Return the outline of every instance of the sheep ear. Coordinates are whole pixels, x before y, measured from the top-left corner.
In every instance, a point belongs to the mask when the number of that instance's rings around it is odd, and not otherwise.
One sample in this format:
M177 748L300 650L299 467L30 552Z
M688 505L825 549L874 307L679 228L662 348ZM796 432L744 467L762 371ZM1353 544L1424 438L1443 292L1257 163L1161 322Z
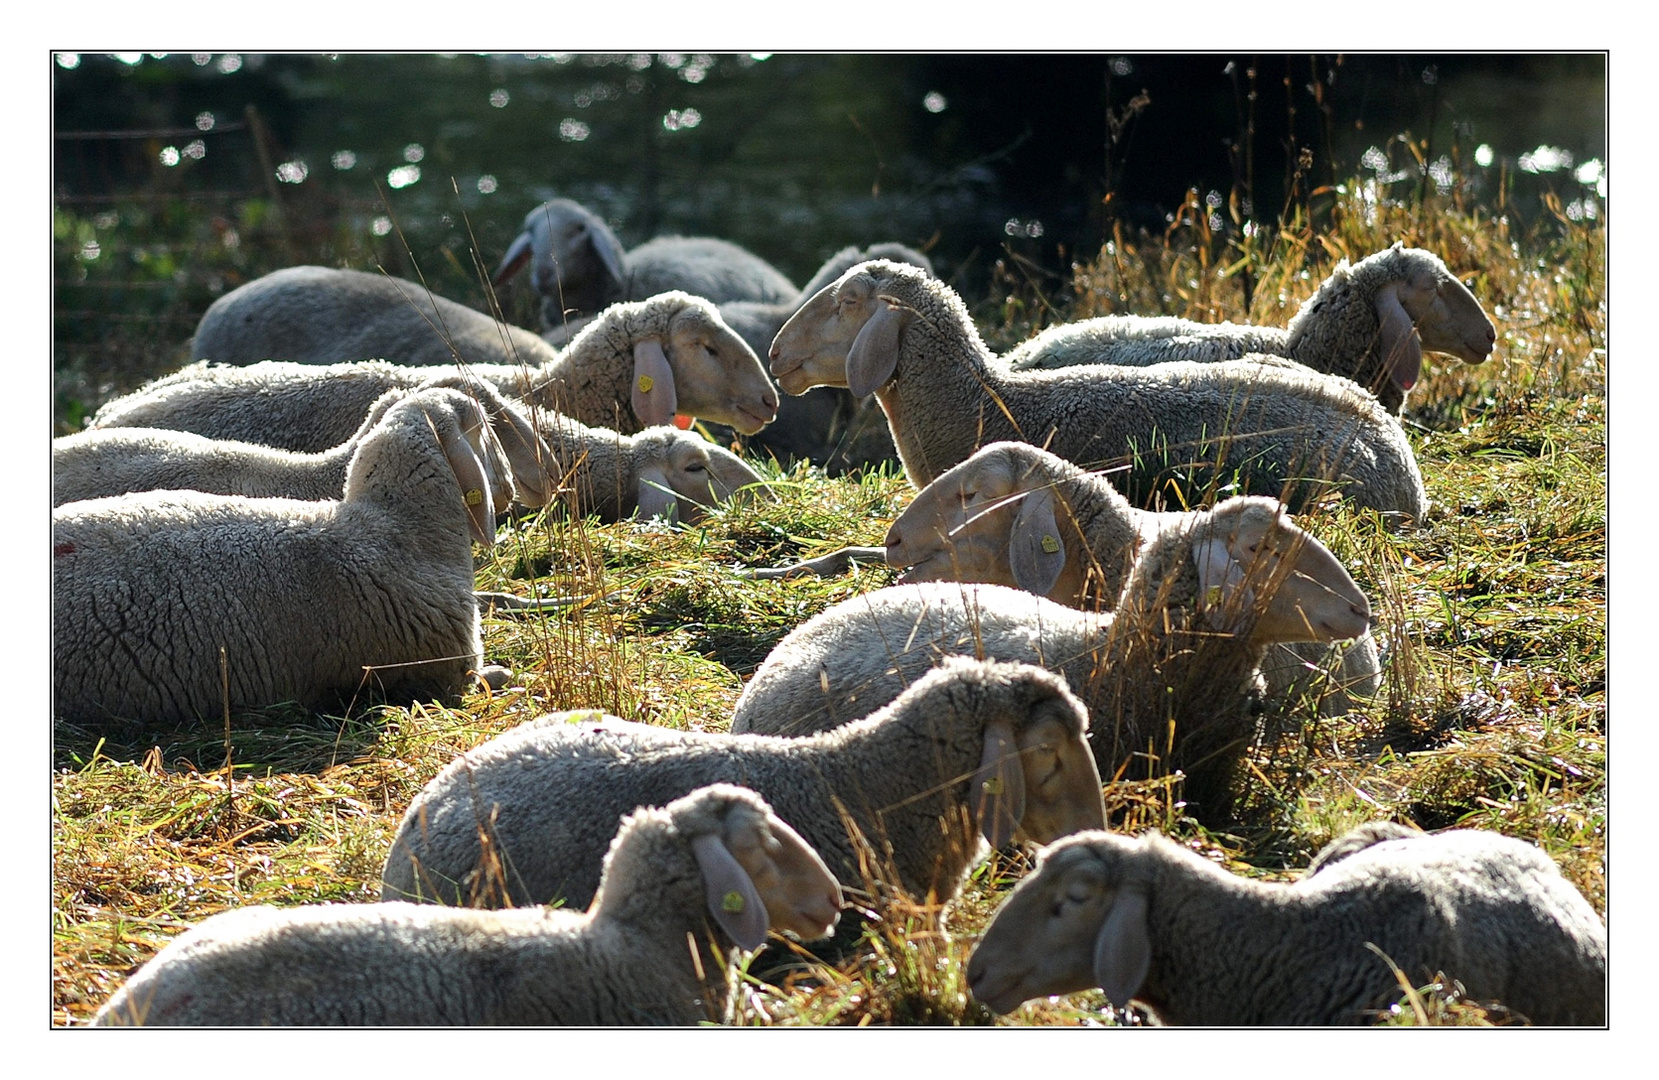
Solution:
M1017 744L1010 726L1003 721L985 726L982 760L971 781L972 802L977 823L983 836L993 848L1000 848L1010 842L1023 816L1025 805L1024 775Z
M1120 890L1107 915L1097 936L1094 953L1094 977L1113 1006L1123 1009L1140 989L1150 969L1150 935L1147 920L1148 901L1144 892L1137 890Z
M531 508L542 506L551 500L563 478L563 469L545 442L526 417L511 405L504 403L491 420L492 427L505 453L515 481L519 501Z
M493 494L486 466L467 439L457 433L442 438L442 448L459 485L461 494L469 519L469 530L473 539L487 547L493 546L495 537Z
M672 423L677 406L677 398L673 372L660 341L651 338L634 345L634 363L631 402L633 410L643 426L649 427Z
M533 250L533 239L527 230L519 234L513 241L491 279L492 285L501 285L521 271L530 258Z
M898 342L903 323L902 316L887 302L875 298L876 310L858 333L848 353L846 367L848 388L855 397L864 397L885 385L894 375L898 358Z
M677 520L677 494L670 485L665 470L655 468L642 471L639 477L637 489L637 517L641 520L649 520L656 516L670 521Z
M1401 284L1396 282L1379 289L1376 295L1375 304L1380 324L1379 346L1384 360L1384 366L1393 382L1403 390L1410 390L1420 378L1422 355L1421 342L1413 322L1398 294Z
M1202 610L1206 611L1211 624L1222 629L1226 610L1247 610L1253 603L1253 596L1246 590L1240 607L1234 607L1233 592L1243 583L1244 575L1226 540L1213 536L1194 546L1193 556L1197 566Z
M619 287L624 285L623 250L617 238L606 228L596 226L590 223L582 230L581 239L599 259L612 281Z
M1054 586L1066 562L1066 554L1055 515L1055 495L1052 488L1044 487L1026 494L1015 516L1011 531L1010 556L1013 577L1020 589L1045 597Z
M703 833L691 841L692 850L704 880L708 907L718 923L740 948L747 951L757 949L765 941L770 918L752 880L718 836Z

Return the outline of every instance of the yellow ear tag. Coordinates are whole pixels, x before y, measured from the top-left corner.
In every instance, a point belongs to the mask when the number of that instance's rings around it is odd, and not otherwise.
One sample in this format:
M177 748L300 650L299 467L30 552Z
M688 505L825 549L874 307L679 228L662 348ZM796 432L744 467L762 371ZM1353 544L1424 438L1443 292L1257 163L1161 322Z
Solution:
M1003 792L1003 783L1000 777L993 777L982 782L982 788L986 794L993 796L1000 796Z
M1051 554L1057 553L1060 549L1060 545L1056 537L1045 534L1042 538L1040 547L1044 553Z
M478 505L483 502L484 496L482 491L476 488L465 490L463 497L464 503L469 507Z
M742 895L736 891L729 891L722 896L721 906L723 911L734 913L741 913L745 907L745 901Z
M1218 584L1210 587L1206 595L1207 604L1216 605L1221 604L1223 597L1223 589Z
M638 378L638 387L641 392L650 392L655 384L653 378L647 375L640 375Z

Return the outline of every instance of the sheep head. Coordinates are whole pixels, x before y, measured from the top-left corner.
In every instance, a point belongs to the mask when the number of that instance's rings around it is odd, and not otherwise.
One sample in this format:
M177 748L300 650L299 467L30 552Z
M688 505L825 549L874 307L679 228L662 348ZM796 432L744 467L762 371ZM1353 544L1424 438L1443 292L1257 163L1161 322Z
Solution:
M882 288L889 271L900 271L900 265L879 260L857 264L808 300L781 328L770 350L772 371L785 391L797 396L816 386L847 387L857 396L864 396L883 386L895 373L899 336L911 317L908 310L895 304ZM904 267L912 273L926 275L917 268Z
M1190 553L1197 570L1200 612L1213 628L1227 632L1244 632L1253 647L1299 641L1336 641L1357 637L1368 630L1370 611L1366 597L1330 550L1292 522L1275 501L1259 497L1235 497L1202 514L1191 534Z
M673 309L664 326L639 336L635 343L635 367L632 391L635 413L646 426L670 422L676 411L727 425L744 434L756 434L776 417L778 395L760 361L742 338L725 323L712 303L684 294L660 294L641 305L666 304Z
M619 241L602 220L580 204L568 199L553 199L527 213L522 230L513 241L492 278L492 284L500 286L529 264L533 288L564 311L596 312L624 294L624 251Z
M969 960L967 974L973 995L998 1013L1011 1012L1026 1000L1101 987L1110 1001L1122 1008L1141 989L1150 970L1152 955L1148 917L1148 882L1133 879L1131 853L1139 842L1101 832L1089 832L1062 840L1042 850L1036 870L1019 883L998 909Z
M1379 324L1378 350L1389 378L1402 390L1410 390L1420 378L1423 349L1450 354L1470 364L1483 363L1495 344L1495 329L1478 301L1435 254L1419 249L1409 249L1396 245L1367 259L1354 268L1357 273L1374 261L1385 262L1391 278L1377 288L1373 300Z
M1015 587L1065 603L1076 599L1077 581L1060 579L1068 564L1067 546L1078 547L1068 508L1042 458L1051 456L1037 448L1018 443L997 443L983 448L927 485L891 525L886 538L886 560L894 567L910 567L900 582L951 580L988 583ZM1075 551L1070 563L1075 571L1084 560Z
M691 834L690 845L703 878L709 912L739 947L750 951L762 944L769 928L790 932L807 941L828 937L837 922L842 901L839 884L813 848L751 791L731 785L711 785L669 805L670 812L686 804L701 818L714 803L723 803L716 828Z
M1029 664L1000 665L989 676L1003 686L988 703L980 764L970 779L970 803L981 833L991 845L999 848L1015 838L1041 844L1082 830L1106 826L1099 773L1087 741L1087 712L1060 676ZM941 667L949 670L977 662L948 660Z
M770 491L761 477L736 455L692 433L669 427L656 427L640 433L632 439L638 487L638 515L643 518L657 516L691 523L700 519L706 508L727 503L741 490L769 497Z

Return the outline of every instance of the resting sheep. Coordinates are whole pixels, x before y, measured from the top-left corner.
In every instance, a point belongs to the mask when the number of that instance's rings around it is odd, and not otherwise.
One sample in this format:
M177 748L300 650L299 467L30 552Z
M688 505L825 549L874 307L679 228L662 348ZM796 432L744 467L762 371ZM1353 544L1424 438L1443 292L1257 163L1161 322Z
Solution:
M1060 678L1037 667L954 658L864 719L804 740L670 730L587 713L556 713L516 727L453 761L417 795L405 815L384 868L382 896L453 903L477 899L482 827L505 865L506 889L514 906L563 898L568 905L584 905L597 885L608 820L640 803L662 802L707 783L726 781L751 786L800 832L844 883L863 879L861 849L848 835L852 826L876 851L867 871L917 897L950 901L983 848L980 835L999 847L1017 836L1038 842L1104 824L1099 777L1085 742L1088 716Z
M1143 366L1174 361L1218 362L1258 353L1280 355L1325 373L1345 377L1374 392L1388 413L1400 414L1407 393L1420 378L1423 350L1448 354L1470 364L1482 364L1494 348L1495 329L1476 298L1431 251L1395 244L1354 264L1342 259L1284 329L1233 323L1207 324L1172 317L1108 316L1051 327L1003 356L1013 370L1034 370L1101 364Z
M732 731L800 735L836 727L892 699L943 656L968 654L1043 665L1064 675L1091 711L1090 740L1101 775L1154 776L1185 770L1185 796L1202 820L1223 821L1231 809L1238 763L1257 735L1258 669L1266 648L1279 642L1345 640L1366 632L1370 605L1338 561L1266 497L1239 497L1183 518L1147 543L1129 573L1115 613L1083 612L1001 586L931 582L887 587L841 602L795 628L761 664L736 703Z
M838 884L815 852L752 791L724 784L703 787L661 808L632 809L613 832L595 899L586 912L541 909L481 912L402 903L246 907L216 915L177 938L134 975L98 1012L93 1023L104 1026L407 1025L688 1025L720 1019L727 942L747 951L760 946L770 928L813 940L831 932L842 904Z
M1390 962L1416 987L1443 973L1479 1000L1497 1000L1536 1025L1604 1025L1607 943L1605 924L1546 854L1525 842L1488 831L1458 830L1432 835L1380 835L1289 885L1240 878L1153 832L1134 838L1096 832L1072 836L1042 850L1036 870L1017 885L987 928L967 966L973 995L1001 1014L1029 999L1100 987L1117 1007L1138 999L1162 1022L1181 1026L1364 1024L1403 994Z
M1012 438L1042 446L1082 466L1127 466L1109 474L1134 504L1158 506L1176 486L1184 503L1194 503L1206 489L1227 490L1236 481L1240 490L1283 497L1293 510L1334 489L1357 505L1420 521L1428 507L1421 476L1403 429L1369 394L1347 380L1292 368L1280 358L1158 365L1150 368L1076 367L1053 371L1011 371L987 350L957 293L913 267L878 260L856 266L804 304L781 330L769 355L781 388L795 394L817 385L848 386L857 395L874 391L886 414L907 476L918 489L986 443Z
M396 402L357 448L339 500L254 499L196 492L146 492L66 504L53 514L54 713L76 724L190 722L232 711L291 701L309 709L349 698L369 683L403 699L455 696L482 665L479 611L474 597L471 541L493 543L495 514L505 511L514 491L501 452L479 404L457 390L427 389Z
M156 428L100 428L57 438L53 443L52 471L54 504L150 490L189 490L261 498L275 497L305 500L338 499L343 491L347 468L359 445L390 407L413 391L389 390L373 403L357 432L336 447L314 454L277 449L249 442L210 439L192 433ZM529 506L545 505L560 480L553 454L524 415L487 384L452 376L430 380L423 386L447 386L463 390L483 407L510 466L520 501Z
M941 580L1000 584L1029 591L1068 606L1096 610L1114 606L1139 549L1167 525L1179 525L1182 516L1134 509L1106 479L1028 443L1000 442L982 448L923 488L893 523L886 536L885 561L905 570L899 583ZM1277 645L1268 651L1262 666L1269 702L1292 703L1317 690L1322 713L1337 716L1352 707L1350 692L1369 697L1377 691L1380 671L1375 641L1368 632L1345 648L1310 642ZM1327 680L1328 651L1340 649L1341 673Z
M553 410L590 426L607 427L626 434L672 421L677 412L728 424L745 433L757 431L776 415L777 394L759 361L706 300L669 292L635 303L614 305L563 350L538 367L468 362L463 372L534 409ZM196 363L102 406L89 427L162 427L310 452L325 450L352 435L374 400L388 389L416 387L435 377L457 374L456 366L399 366L380 359L322 365L273 360L245 366ZM411 315L414 310L388 299L385 317ZM427 334L437 333L416 317Z

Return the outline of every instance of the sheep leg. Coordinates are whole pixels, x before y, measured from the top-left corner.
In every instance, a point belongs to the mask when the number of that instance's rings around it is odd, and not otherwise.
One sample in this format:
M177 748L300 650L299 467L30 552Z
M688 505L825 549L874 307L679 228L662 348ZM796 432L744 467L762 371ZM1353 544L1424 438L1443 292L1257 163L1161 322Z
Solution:
M812 575L823 577L833 576L844 572L861 561L885 563L885 548L852 546L844 548L816 558L778 567L740 569L737 573L741 577L764 580Z

